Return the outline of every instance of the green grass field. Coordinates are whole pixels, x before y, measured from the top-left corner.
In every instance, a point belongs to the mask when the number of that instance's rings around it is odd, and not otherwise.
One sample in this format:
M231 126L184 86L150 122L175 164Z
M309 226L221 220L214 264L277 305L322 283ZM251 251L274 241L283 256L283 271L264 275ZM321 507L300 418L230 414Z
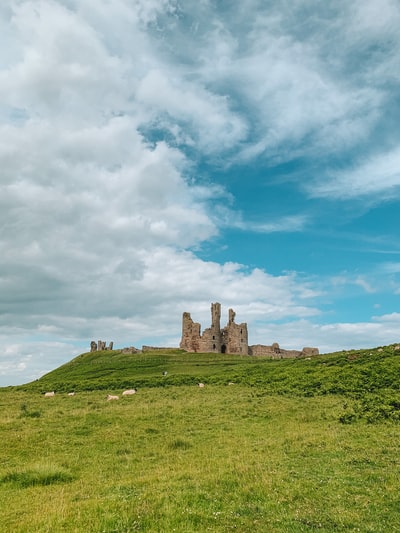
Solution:
M309 359L274 361L260 358L176 352L124 355L116 351L84 354L29 385L0 389L0 530L9 533L76 532L230 532L325 532L356 531L371 533L400 531L400 479L399 472L400 352L393 345L379 350L343 352ZM127 387L138 387L138 394L107 403L107 393L120 394ZM54 398L44 398L43 391L56 390ZM72 398L66 394L71 389L77 392ZM207 385L199 389L199 380Z

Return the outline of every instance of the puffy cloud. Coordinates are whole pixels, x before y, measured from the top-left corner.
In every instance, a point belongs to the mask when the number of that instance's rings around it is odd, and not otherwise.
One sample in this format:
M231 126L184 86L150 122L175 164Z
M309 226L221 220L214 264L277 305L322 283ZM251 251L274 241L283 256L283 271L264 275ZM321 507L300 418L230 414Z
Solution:
M140 103L149 108L149 113L154 115L154 122L151 126L162 129L168 129L181 144L197 145L197 149L207 152L220 152L235 146L246 136L247 130L245 121L230 111L228 97L212 94L198 83L191 83L180 77L171 80L171 72L164 73L159 70L151 70L141 81L137 89L136 96ZM186 126L185 138L182 137L182 129L181 124Z
M228 94L238 110L245 110L249 126L249 135L239 154L241 158L249 159L261 154L280 160L290 159L304 153L319 157L323 148L325 153L356 145L367 137L377 120L379 109L386 96L380 79L360 79L359 70L351 64L354 53L349 60L349 50L355 50L362 38L372 47L382 36L378 32L368 37L367 23L373 21L373 13L365 14L364 28L357 26L363 4L356 2L354 8L343 1L332 7L314 5L310 8L306 2L292 2L289 7L278 4L247 1L241 3L241 9L226 11L211 10L196 12L196 21L191 34L185 34L185 40L192 38L191 52L182 53L192 71L210 88L223 94ZM363 56L363 60L372 73L375 57L371 62ZM398 50L398 37L392 40L392 52ZM179 31L175 49L180 45L185 49ZM399 16L399 9L392 3L393 17ZM258 13L253 18L249 13ZM388 64L383 56L382 63Z

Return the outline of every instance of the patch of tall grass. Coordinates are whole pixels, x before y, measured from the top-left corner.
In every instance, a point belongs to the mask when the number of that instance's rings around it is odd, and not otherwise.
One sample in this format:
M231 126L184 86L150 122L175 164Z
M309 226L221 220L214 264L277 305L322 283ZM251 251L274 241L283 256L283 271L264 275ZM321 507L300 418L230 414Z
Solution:
M73 475L66 469L50 463L42 463L26 468L18 468L3 475L0 479L0 484L12 484L19 488L24 488L39 485L44 486L56 483L65 483L73 480Z

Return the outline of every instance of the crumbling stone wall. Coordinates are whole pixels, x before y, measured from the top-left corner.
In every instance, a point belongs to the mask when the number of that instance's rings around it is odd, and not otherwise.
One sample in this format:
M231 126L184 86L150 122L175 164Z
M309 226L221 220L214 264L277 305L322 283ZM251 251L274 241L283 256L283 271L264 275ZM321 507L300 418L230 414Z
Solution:
M289 358L294 358L306 356L316 355L320 354L318 348L314 348L304 347L302 351L296 350L287 350L280 348L279 343L275 343L270 346L258 344L249 346L249 355L260 356L265 356L276 359Z
M229 318L227 326L222 331L222 343L221 351L234 354L242 354L246 355L249 353L248 342L248 332L246 323L236 324L235 319L236 313L231 309L229 309Z
M143 345L141 350L143 353L148 352L159 352L166 353L177 350L175 349L177 348L167 347L162 347L158 346L158 347L153 346Z
M182 336L180 348L190 352L209 352L239 354L248 354L248 336L246 323L238 324L235 323L235 313L231 308L229 311L229 318L227 326L221 329L220 325L221 311L221 303L213 303L211 306L211 327L204 330L202 335L200 323L193 322L189 312L183 313L182 326Z
M91 350L89 351L93 352L107 350L112 350L113 348L113 342L110 342L108 348L105 341L100 340L96 343L95 341L91 341L90 347L91 345Z
M315 347L304 347L302 351L304 356L305 355L308 356L319 355L319 349Z
M136 354L141 352L142 351L132 346L129 347L125 347L121 350L122 354Z
M195 323L192 319L190 313L184 311L182 321L182 337L180 345L180 348L184 349L189 352L200 352L200 344L201 334L200 336L201 327L200 323Z

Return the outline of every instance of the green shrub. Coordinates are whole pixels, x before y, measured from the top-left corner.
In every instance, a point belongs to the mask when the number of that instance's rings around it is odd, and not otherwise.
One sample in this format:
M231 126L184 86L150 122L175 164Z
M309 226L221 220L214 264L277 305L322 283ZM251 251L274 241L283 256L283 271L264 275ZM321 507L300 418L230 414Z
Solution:
M340 423L352 423L359 420L363 420L371 424L383 422L400 422L400 395L396 392L389 390L384 390L376 393L367 393L355 399L351 405L345 404L344 411L339 418Z

